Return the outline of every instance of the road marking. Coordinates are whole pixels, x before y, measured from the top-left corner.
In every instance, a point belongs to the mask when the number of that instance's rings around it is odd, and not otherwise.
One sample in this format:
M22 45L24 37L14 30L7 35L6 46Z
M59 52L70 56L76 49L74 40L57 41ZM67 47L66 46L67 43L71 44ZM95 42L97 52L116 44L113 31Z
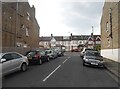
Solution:
M63 64L69 59L67 59L61 63L63 63Z
M71 57L69 57L64 61L62 62L63 64Z
M49 74L44 80L43 78L43 82L44 82L55 72L62 66L60 64L56 69Z

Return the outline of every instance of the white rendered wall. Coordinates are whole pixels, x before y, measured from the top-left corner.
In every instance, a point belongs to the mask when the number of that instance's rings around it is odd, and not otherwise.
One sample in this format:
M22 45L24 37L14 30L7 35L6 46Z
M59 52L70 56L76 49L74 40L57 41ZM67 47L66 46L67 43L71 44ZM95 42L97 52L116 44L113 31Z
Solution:
M101 55L106 58L110 59L117 62L120 62L120 49L105 49L101 50Z

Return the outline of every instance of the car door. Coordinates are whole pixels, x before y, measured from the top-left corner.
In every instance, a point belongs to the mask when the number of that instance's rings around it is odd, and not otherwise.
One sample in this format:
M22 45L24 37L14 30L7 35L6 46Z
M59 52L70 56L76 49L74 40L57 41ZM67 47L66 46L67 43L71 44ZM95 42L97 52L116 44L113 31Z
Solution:
M12 59L13 59L10 53L4 55L3 56L1 59L6 59L6 61L2 63L2 73L5 74L11 72L12 68Z
M20 66L22 63L22 56L16 53L12 53L11 56L13 57L12 64L12 70L18 70L16 69L20 68Z

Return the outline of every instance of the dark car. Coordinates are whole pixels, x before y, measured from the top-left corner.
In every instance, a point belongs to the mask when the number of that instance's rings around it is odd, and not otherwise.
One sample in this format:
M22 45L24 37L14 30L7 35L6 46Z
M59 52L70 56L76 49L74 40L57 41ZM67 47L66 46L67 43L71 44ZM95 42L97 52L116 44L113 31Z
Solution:
M46 53L45 50L39 50L35 51L30 51L26 53L26 55L28 59L29 63L36 63L40 65L44 62L47 61L49 61L49 57Z
M98 51L86 51L83 58L83 65L85 66L86 65L90 65L95 66L104 67L104 63L103 58Z

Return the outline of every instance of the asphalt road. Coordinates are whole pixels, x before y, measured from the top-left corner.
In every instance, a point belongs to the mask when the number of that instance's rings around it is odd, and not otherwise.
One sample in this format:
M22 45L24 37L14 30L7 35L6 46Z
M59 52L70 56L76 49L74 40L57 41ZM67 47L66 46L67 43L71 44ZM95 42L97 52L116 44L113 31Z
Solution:
M56 59L52 60L49 62L44 63L41 65L30 65L27 71L25 72L19 72L13 73L4 77L2 82L3 87L118 87L118 83L112 78L106 69L100 68L88 67L84 67L82 64L82 59L80 58L78 53L65 53L67 54L63 57L60 57Z

